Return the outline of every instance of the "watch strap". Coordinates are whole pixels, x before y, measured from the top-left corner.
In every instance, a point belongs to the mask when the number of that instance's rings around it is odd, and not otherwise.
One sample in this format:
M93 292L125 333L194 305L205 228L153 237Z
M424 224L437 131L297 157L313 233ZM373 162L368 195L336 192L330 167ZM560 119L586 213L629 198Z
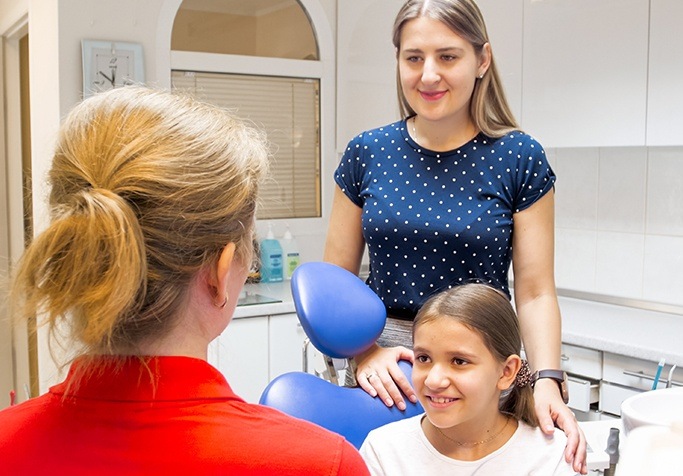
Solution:
M543 369L533 373L531 379L531 387L533 388L536 382L540 379L545 378L549 378L557 382L562 398L565 404L567 404L569 400L569 395L567 383L567 375L564 371L556 369Z
M544 378L550 378L559 382L562 382L566 380L566 374L564 371L556 369L542 369L544 370L539 370L533 373L531 379L532 387L536 382L538 380Z

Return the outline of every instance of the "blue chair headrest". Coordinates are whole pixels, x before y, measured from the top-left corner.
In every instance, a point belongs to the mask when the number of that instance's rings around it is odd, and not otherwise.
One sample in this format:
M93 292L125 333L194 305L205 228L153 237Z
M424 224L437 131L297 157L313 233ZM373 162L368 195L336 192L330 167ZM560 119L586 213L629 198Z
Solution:
M360 354L369 348L381 334L386 320L386 309L380 298L356 275L338 266L323 262L306 262L297 267L292 276L291 286L295 309L303 328L313 345L322 353L334 358L348 358Z

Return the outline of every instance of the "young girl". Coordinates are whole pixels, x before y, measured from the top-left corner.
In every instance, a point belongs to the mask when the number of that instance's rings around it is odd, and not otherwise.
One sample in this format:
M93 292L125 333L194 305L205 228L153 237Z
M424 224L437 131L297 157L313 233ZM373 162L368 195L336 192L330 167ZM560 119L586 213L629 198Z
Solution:
M553 438L547 438L539 428L534 409L528 364L520 358L521 340L517 317L508 299L498 290L483 284L466 284L449 289L430 298L418 312L413 325L414 352L415 356L412 379L416 393L425 410L425 414L386 425L371 432L361 447L361 452L373 475L439 474L460 475L576 475L564 457L566 438L563 432L557 430Z

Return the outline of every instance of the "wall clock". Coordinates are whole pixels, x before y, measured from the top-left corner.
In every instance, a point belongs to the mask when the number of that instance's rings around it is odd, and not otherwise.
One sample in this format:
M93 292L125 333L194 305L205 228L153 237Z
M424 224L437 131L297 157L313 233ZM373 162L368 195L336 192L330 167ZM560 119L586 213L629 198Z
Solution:
M120 42L88 40L82 40L83 82L83 97L85 98L97 92L131 84L140 84L144 82L143 52L141 44L126 42Z

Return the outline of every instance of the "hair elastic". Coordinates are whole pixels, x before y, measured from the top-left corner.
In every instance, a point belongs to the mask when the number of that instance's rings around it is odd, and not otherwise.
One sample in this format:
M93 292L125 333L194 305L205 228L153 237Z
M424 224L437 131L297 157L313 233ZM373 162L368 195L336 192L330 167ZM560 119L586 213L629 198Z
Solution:
M522 364L520 369L517 374L515 382L515 386L522 388L531 384L531 372L530 367L527 360L523 359L521 362Z

